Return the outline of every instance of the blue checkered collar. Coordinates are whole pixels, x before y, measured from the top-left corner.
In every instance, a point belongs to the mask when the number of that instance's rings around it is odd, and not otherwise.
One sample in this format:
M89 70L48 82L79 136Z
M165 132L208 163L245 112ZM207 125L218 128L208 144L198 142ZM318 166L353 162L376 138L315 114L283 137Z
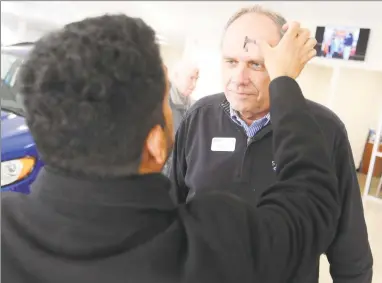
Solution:
M243 128L249 138L254 136L262 129L270 123L270 113L268 113L263 117L259 119L254 121L251 125L247 125L245 121L241 119L237 112L230 107L229 110L231 119L237 124Z

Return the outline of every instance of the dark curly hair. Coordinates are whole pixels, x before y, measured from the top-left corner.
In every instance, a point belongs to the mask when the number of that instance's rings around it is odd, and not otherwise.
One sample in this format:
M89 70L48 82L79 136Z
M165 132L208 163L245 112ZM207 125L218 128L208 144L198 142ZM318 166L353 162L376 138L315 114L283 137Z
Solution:
M98 17L90 18L66 25L63 29L49 34L38 41L20 72L21 92L25 100L26 120L43 161L49 166L78 174L101 176L119 176L137 173L145 140L150 130L156 125L164 126L164 118L162 109L166 85L162 61L154 30L140 19L121 15L105 15Z

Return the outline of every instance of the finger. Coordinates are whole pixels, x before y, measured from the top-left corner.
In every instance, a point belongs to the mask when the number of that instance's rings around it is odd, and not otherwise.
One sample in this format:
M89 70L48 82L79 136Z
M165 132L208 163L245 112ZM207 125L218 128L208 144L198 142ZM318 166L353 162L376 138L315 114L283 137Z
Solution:
M309 29L301 28L300 28L297 36L298 42L301 44L307 44L305 43L309 40L310 36L310 31Z
M310 61L310 60L316 56L317 52L315 49L312 49L306 53L302 58L301 63L305 64Z
M272 48L266 41L262 40L257 40L256 43L260 50L260 52L264 55L262 56L266 56L266 55Z
M291 22L289 23L288 24L288 28L285 34L285 36L291 37L294 38L296 37L300 28L300 24L297 22Z
M305 51L306 50L310 50L314 48L317 44L317 40L314 38L309 38L306 42L304 46Z

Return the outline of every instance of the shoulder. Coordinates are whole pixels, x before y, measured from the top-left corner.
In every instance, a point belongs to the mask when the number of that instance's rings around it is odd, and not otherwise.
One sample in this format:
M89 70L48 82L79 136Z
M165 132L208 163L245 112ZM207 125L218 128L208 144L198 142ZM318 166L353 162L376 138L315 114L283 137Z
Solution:
M7 209L11 209L12 210L15 205L17 205L25 199L28 196L21 193L11 192L12 191L7 191L5 192L1 192L1 208L3 212L9 210Z
M223 105L226 101L224 93L216 93L218 94L209 95L202 98L198 100L188 109L183 118L177 131L184 134L188 132L192 129L196 131L202 126L203 128L207 127L208 128L215 123L212 122L215 121L219 115L223 113ZM206 123L206 121L210 121L212 123Z
M327 126L332 126L338 129L341 129L345 130L345 126L344 124L338 116L331 110L325 106L307 99L307 101L308 107L311 109L312 113L318 122L323 123Z
M15 192L7 191L3 191L5 192L1 192L1 202L3 205L3 202L6 203L13 200L14 198L18 198L21 194Z
M6 191L8 192L1 192L1 212L2 210L1 216L2 226L7 226L10 221L14 223L18 221L19 217L23 214L21 213L25 207L25 200L28 196L21 193L12 192Z
M313 101L307 100L308 107L309 107L317 122L320 125L324 135L330 144L334 146L338 144L348 140L346 128L344 124L340 118L331 110L327 107Z
M206 96L196 101L188 110L185 118L187 119L188 118L196 115L201 112L212 111L219 111L222 109L221 106L224 101L225 101L225 97L224 93L216 93L218 94L214 94Z

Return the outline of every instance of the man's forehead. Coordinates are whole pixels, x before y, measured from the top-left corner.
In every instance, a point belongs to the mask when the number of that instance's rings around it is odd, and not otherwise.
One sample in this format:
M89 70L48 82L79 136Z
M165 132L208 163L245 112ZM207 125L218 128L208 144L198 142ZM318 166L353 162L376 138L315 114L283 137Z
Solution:
M275 23L272 20L265 16L252 13L250 13L240 17L231 24L227 29L224 35L222 43L223 52L236 52L240 50L244 51L244 45L246 37L250 41L247 45L249 53L251 49L254 53L258 48L251 41L263 40L267 42L272 46L277 45L280 39L279 29Z
M223 42L222 49L222 53L223 57L235 58L239 58L244 61L249 61L255 59L260 59L263 57L259 48L255 42L261 38L251 38L247 37L247 41L245 40L246 36L236 36L232 40L228 40Z

